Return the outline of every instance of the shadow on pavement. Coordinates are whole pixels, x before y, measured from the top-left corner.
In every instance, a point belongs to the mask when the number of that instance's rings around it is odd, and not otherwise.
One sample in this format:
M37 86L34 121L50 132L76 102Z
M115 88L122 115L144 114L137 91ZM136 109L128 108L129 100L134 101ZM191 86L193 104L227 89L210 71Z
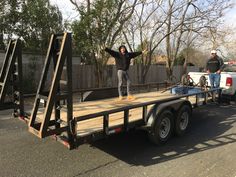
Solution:
M146 166L167 161L185 156L192 154L226 145L227 144L236 142L236 133L229 133L233 131L226 132L231 129L236 121L236 105L216 105L212 104L200 108L194 111L193 113L191 126L183 137L172 137L166 144L162 145L156 146L149 142L146 132L139 130L112 136L107 139L95 142L91 144L93 146L129 164L134 165L139 165Z

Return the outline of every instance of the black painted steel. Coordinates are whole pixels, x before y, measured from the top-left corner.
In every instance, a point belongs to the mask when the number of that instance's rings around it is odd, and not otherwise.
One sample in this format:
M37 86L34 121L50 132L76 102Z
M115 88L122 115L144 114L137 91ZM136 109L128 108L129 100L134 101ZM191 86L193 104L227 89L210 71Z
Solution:
M71 33L64 33L58 35L54 33L51 37L43 70L39 84L32 113L30 118L29 125L29 131L42 138L55 134L55 135L59 135L64 132L68 133L66 134L72 146L74 140L73 135L70 129L70 123L73 117L72 116L73 109L72 100L72 56L71 37ZM66 125L61 124L66 122L61 120L61 100L67 100L67 118ZM51 85L48 92L45 87L49 74L51 59L53 62L53 71ZM62 90L60 85L62 78L62 72L66 72L66 78L62 79L67 81ZM43 116L42 120L37 120L39 109L43 110ZM50 124L52 118L53 110L54 108L54 123ZM40 102L45 103L44 111L40 106ZM35 126L38 124L39 123L39 126ZM40 124L38 121L41 121ZM65 70L62 69L65 68Z
M16 117L23 117L24 115L24 101L22 87L22 53L21 42L18 38L17 40L10 40L7 49L3 63L0 74L0 108L1 110L6 109L14 109L14 111L13 115ZM7 98L9 99L10 98L12 100L7 100Z

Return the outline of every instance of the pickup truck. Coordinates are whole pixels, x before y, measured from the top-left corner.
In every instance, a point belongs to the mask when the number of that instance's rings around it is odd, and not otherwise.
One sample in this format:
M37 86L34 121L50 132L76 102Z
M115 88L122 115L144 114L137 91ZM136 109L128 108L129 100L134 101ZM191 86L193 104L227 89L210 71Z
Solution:
M220 87L223 88L222 91L222 95L226 97L231 98L231 99L236 100L236 66L226 65L224 69L221 73ZM208 87L209 85L210 87L210 83L208 74L205 72L189 72L188 75L192 80L194 85L197 85L199 82L200 81L200 77L204 75L206 79Z

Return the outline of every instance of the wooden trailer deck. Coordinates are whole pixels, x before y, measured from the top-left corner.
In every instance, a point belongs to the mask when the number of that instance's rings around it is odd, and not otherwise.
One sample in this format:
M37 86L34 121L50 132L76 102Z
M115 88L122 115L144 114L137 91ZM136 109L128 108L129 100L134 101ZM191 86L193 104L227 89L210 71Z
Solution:
M140 104L157 100L160 100L168 98L175 97L175 95L169 93L168 91L163 93L160 91L151 92L145 93L135 94L135 100L129 100L125 99L120 101L116 98L106 99L95 101L91 101L76 103L73 104L73 117L76 117L78 121L81 117L92 114L96 114L96 113L108 111L120 108L126 108L124 107ZM84 136L103 129L103 116L77 122L77 135ZM109 127L113 127L118 125L122 125L124 122L124 111L123 111L112 114L109 115ZM129 110L129 122L133 122L142 119L143 110L142 106L138 108L132 109ZM61 119L66 123L66 106L61 107ZM196 97L192 96L189 100L195 104ZM38 114L38 121L42 120L42 114ZM149 105L147 108L147 112L150 110L153 105ZM52 121L54 118L54 112L51 119Z
M96 101L92 101L80 103L78 104L74 104L73 111L74 117L79 117L100 112L108 111L114 109L120 108L147 102L165 98L174 97L174 95L168 94L166 93L164 94L160 92L151 92L147 93L135 94L135 99L133 100L129 100L125 99L121 101L118 101L117 98L108 99ZM102 130L103 126L103 118L102 116L97 118L86 120L79 122L78 123L77 129L77 133L82 136L93 132L96 131ZM117 126L118 125L122 125L124 122L124 112L119 112L117 113L111 114L109 117L109 127ZM143 111L142 107L141 107L129 110L129 122L137 121L142 119L142 111ZM149 107L148 105L148 110L151 109L152 105L150 105Z

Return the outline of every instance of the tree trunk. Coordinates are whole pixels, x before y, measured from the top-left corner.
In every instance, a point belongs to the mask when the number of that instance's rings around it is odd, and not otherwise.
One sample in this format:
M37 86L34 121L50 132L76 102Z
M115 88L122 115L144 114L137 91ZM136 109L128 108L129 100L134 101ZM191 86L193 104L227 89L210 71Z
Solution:
M0 33L0 50L4 50L5 48L5 46L3 40L3 33Z
M171 83L173 82L173 67L171 66L171 62L167 60L170 60L168 59L167 58L166 66L167 80L170 84Z
M182 75L187 74L187 59L186 58L184 59L183 70Z
M103 79L103 71L101 66L99 65L97 65L96 68L95 73L96 87L100 88L103 87L104 84Z

